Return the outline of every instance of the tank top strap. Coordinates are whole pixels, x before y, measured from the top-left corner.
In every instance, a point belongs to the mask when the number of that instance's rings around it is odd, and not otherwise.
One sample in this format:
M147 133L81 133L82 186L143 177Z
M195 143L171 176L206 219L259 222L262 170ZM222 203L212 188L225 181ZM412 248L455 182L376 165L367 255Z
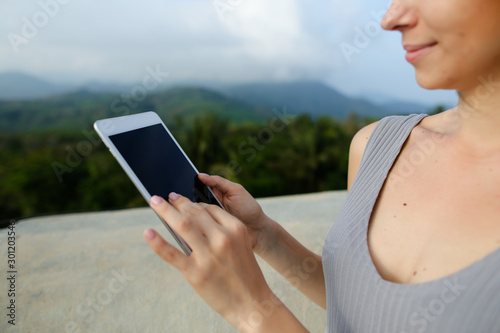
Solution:
M424 118L429 115L425 114L412 114L405 116L391 116L383 118L376 126L368 140L360 165L356 178L352 186L353 191L358 186L365 188L372 188L378 192L385 180L391 168L414 127Z

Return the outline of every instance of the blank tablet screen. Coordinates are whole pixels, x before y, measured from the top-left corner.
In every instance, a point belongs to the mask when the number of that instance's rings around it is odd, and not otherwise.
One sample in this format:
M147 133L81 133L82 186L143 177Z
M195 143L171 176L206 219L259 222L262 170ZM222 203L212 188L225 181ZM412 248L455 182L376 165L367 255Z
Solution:
M174 192L182 195L194 202L204 202L218 205L218 203L205 185L198 180L197 173L183 153L161 124L154 125L110 136L111 140L137 177L148 191L150 195L158 195L164 198L168 197L169 193Z

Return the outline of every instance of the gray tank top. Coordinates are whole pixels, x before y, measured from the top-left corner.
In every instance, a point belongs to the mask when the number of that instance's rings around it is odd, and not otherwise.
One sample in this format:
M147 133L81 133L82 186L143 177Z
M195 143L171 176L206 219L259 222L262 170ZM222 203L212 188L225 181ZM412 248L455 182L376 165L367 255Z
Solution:
M327 332L372 332L389 333L438 332L442 333L473 332L500 332L500 249L459 271L440 279L418 284L399 284L386 281L377 272L370 255L367 242L367 235L369 220L376 200L388 174L410 132L427 115L412 115L408 116L393 116L382 119L376 127L368 141L358 173L339 215L327 237L323 251L323 262L326 285L327 307Z

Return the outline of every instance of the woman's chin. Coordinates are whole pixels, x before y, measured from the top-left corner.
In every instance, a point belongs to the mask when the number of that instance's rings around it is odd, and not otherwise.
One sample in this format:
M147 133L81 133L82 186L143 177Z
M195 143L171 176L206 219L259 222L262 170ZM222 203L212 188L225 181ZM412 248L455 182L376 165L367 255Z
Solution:
M429 75L416 72L416 80L419 86L425 89L430 90L435 90L439 89L448 90L454 90L458 88L454 85L454 80L450 79L444 79L444 75L439 76L435 75Z

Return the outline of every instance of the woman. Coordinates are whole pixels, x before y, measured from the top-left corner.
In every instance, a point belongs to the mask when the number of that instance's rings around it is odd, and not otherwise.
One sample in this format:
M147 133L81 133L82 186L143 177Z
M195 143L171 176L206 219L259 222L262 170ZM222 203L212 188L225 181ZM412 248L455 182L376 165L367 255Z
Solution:
M241 332L302 332L306 330L270 290L255 260L255 252L283 274L290 267L312 259L318 266L300 285L300 291L328 311L328 332L500 332L500 322L500 168L500 2L496 0L395 0L382 22L383 29L401 31L407 60L415 67L417 82L426 89L454 89L458 91L459 103L457 107L434 116L419 115L388 117L361 130L351 143L348 184L349 192L344 207L327 238L322 257L317 256L300 244L274 221L267 217L256 202L241 186L215 176L199 175L202 181L213 188L229 213L216 207L191 203L185 198L172 193L167 200L154 196L150 205L193 247L193 254L188 258L166 242L151 229L144 231L147 242L158 255L181 271L204 300Z

